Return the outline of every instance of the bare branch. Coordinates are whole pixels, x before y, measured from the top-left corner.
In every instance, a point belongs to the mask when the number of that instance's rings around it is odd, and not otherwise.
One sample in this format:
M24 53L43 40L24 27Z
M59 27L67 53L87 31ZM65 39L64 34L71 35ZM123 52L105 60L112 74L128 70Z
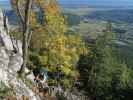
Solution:
M27 28L29 24L30 15L31 13L30 14L32 6L32 0L27 0L26 6L25 9L26 7L25 12L25 22Z
M21 8L19 2L19 0L17 0L17 11L20 18L21 23L24 24L25 20L24 22L24 18L20 9Z

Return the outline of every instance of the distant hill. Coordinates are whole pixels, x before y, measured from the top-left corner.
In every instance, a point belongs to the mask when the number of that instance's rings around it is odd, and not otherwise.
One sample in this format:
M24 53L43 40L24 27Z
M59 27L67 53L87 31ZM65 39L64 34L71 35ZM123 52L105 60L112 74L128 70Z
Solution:
M128 8L133 8L133 1L129 0L125 1L127 0L58 0L60 5L63 7L68 8L75 8L79 7L77 8L81 7L79 8L83 7L98 8L123 8L121 7Z
M133 9L122 9L124 10L121 9L119 10L109 10L105 11L107 10L103 11L95 11L88 14L83 17L86 17L87 19L91 19L100 20L109 21L119 23L133 23Z

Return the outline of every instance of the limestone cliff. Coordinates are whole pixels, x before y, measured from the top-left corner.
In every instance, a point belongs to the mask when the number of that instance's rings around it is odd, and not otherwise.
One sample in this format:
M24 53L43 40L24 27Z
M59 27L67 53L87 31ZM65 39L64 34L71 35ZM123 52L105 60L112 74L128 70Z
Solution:
M18 44L14 44L17 45L18 45L17 54L16 52L12 52L14 51L14 46L12 45L14 45L12 41L9 34L8 35L9 29L9 27L8 20L2 12L0 9L0 81L4 83L4 84L10 88L11 86L13 89L13 90L15 93L17 100L19 100L19 98L23 95L27 96L30 99L28 100L39 100L39 98L37 99L37 96L35 96L34 92L30 89L26 85L22 80L17 78L17 72L20 68L23 62L22 55L22 45L20 41L19 40Z

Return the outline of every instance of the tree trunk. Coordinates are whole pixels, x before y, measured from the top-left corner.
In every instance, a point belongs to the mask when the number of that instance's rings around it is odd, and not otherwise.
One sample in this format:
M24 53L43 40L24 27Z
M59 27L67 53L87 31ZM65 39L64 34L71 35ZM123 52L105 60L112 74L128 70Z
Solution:
M27 64L28 58L28 49L29 37L30 33L31 35L29 25L30 24L29 19L30 21L30 15L32 3L32 0L27 0L25 7L25 14L23 28L23 42L22 46L23 52L23 63L20 70L19 71L19 75L21 76L25 75L24 71Z
M24 74L24 70L27 64L28 58L28 41L27 43L28 39L27 34L26 34L28 31L27 32L23 34L23 43L22 47L23 51L23 63L19 72L20 75L23 76L24 76L25 72Z

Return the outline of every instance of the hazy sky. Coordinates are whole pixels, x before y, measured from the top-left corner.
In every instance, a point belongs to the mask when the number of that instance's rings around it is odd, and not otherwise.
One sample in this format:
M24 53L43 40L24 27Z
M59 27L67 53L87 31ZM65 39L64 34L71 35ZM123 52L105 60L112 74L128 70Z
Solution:
M74 4L78 4L78 5L82 4L91 5L111 5L118 6L122 5L127 6L132 6L133 4L133 0L56 0L59 1L60 4L67 4L67 5L71 4L69 5ZM8 0L0 0L1 1L10 1Z
M112 3L110 2L115 3L119 3L117 2L122 3L133 3L133 0L58 0L58 1L66 3L80 3L78 2L83 3L104 3L102 2L108 3Z
M106 5L109 6L107 5L119 6L123 5L124 6L132 6L133 4L133 0L57 0L60 1L61 4L81 4L94 5Z
M81 2L133 2L133 0L57 0L59 1L63 2L61 1L67 2L71 2L69 1L75 2L75 3L80 1ZM1 1L10 1L8 0L0 0Z
M79 1L81 3L86 2L90 3L88 2L92 3L96 3L97 1L97 3L104 2L108 2L106 3L111 2L120 2L129 3L133 3L133 0L59 0L57 1L68 3L73 2L77 3L76 2L78 3ZM10 1L8 0L0 0L1 1Z

